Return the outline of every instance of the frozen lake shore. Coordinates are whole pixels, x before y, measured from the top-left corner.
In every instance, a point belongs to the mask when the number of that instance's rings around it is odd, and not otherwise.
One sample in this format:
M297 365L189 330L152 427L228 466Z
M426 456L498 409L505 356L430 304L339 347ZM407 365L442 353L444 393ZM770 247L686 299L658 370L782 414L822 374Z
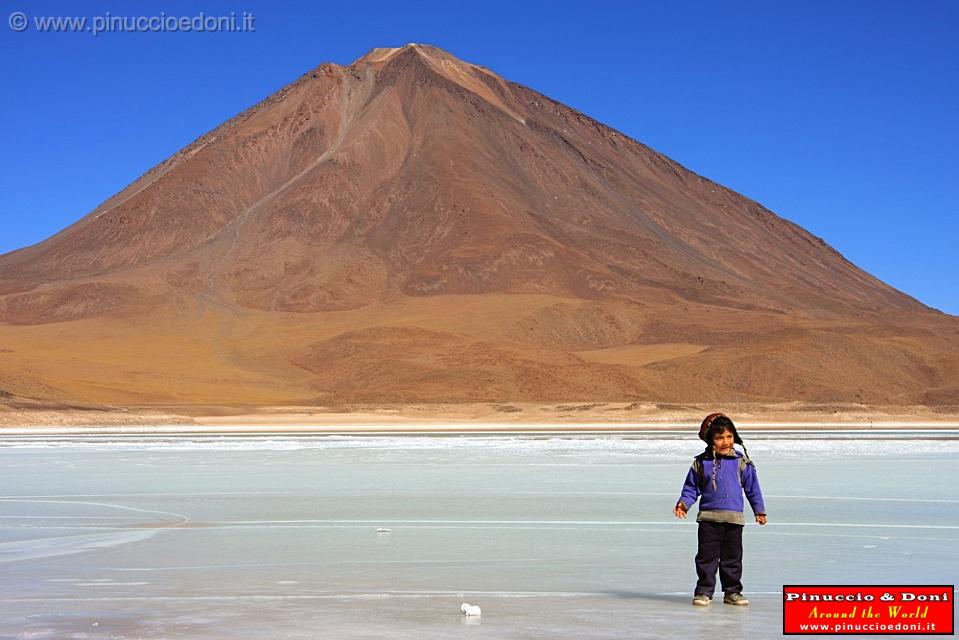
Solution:
M744 583L753 605L744 610L719 604L704 611L690 606L697 525L670 516L691 458L702 450L693 432L614 435L424 437L420 436L7 436L0 440L0 569L0 636L19 638L163 638L364 637L589 638L688 636L767 637L780 635L783 583L952 584L959 564L959 500L948 481L959 458L959 431L785 432L742 430L758 469L770 516L768 527L747 526ZM463 601L482 606L482 619L466 619L458 609Z

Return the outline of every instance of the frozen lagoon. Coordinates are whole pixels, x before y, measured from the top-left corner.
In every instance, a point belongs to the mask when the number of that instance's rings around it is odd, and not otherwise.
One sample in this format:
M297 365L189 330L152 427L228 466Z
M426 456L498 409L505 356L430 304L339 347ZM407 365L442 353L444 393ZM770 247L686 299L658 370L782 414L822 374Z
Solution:
M959 432L863 433L778 433L743 431L766 496L770 525L746 528L744 584L752 606L693 608L689 603L694 582L695 522L680 522L670 515L691 458L702 450L693 433L657 433L627 436L377 437L306 436L82 437L25 436L0 438L0 636L16 638L596 638L685 637L762 638L782 635L782 584L954 584L959 563L959 501L953 482L959 457ZM469 620L458 611L462 601L482 606L483 617Z

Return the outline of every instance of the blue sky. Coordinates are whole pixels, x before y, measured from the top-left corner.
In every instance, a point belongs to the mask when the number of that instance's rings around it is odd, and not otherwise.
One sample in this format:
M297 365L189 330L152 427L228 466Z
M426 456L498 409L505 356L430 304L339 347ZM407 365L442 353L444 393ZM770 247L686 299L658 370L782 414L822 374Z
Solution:
M959 236L959 3L949 1L739 2L486 2L480 3L324 2L55 2L3 0L0 16L0 60L4 89L0 109L4 130L0 159L0 253L40 241L77 220L176 150L324 61L347 64L373 47L419 42L434 44L540 91L626 133L701 174L745 194L824 239L860 267L931 306L959 316L955 239ZM38 33L32 20L45 16L197 16L201 11L208 16L253 13L255 31L244 33ZM8 24L17 10L27 15L28 29L15 33Z

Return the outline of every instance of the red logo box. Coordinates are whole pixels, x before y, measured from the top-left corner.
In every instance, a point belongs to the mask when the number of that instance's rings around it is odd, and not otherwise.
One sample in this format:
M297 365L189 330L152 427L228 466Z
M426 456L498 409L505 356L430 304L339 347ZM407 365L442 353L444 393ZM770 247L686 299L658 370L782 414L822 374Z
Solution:
M783 585L783 635L827 634L832 635L954 635L954 585Z

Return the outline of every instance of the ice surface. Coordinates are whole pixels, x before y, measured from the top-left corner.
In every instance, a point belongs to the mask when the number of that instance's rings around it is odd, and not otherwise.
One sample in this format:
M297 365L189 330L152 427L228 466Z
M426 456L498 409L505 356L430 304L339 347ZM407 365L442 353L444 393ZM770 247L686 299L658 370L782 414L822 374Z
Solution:
M959 564L959 501L953 481L959 457L958 432L782 434L743 433L763 485L771 524L746 527L744 581L752 606L695 609L688 604L694 582L695 522L679 522L670 515L691 458L702 449L691 434L588 437L343 437L293 436L85 438L29 436L0 439L0 638L450 638L774 637L781 634L781 586L790 583L953 584ZM483 607L483 617L470 620L459 610L463 601Z

